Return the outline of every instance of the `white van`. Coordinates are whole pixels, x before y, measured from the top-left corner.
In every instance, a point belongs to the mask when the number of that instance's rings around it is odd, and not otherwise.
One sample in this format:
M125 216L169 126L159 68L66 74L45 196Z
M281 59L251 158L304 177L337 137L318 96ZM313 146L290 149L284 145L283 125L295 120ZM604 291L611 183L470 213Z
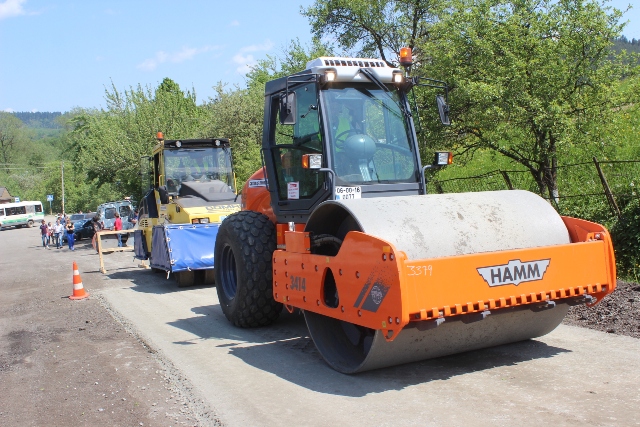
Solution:
M118 212L121 218L123 226L123 231L135 227L129 220L130 217L134 209L132 202L129 200L122 200L120 201L116 201L104 203L98 206L97 212L104 224L106 229L110 229L114 226L115 218L115 213Z
M0 228L14 227L19 228L23 226L32 227L34 223L39 222L44 219L44 213L41 201L25 201L23 202L0 204Z

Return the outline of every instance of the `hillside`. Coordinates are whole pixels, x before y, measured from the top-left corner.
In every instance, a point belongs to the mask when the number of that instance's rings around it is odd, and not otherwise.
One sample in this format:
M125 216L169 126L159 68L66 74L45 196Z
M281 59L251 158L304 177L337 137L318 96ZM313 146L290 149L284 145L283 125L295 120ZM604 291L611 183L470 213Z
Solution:
M61 112L14 112L12 114L21 120L28 128L35 129L61 129L64 127L56 120L63 115Z

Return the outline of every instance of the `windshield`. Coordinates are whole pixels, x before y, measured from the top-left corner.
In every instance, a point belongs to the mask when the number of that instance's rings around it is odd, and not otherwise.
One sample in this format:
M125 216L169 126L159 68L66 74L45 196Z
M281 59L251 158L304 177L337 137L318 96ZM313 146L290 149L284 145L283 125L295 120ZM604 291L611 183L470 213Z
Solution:
M76 221L80 220L85 219L85 218L84 214L72 214L69 219L72 221Z
M410 138L407 123L399 105L400 99L396 90L392 89L387 93L373 85L365 84L358 86L337 86L321 91L325 110L327 136L331 146L332 164L340 185L406 182L418 182L419 178L416 155Z
M191 181L198 182L212 182L216 181L221 184L224 183L229 192L234 192L234 179L232 170L230 150L227 148L220 148L206 147L204 148L188 148L168 150L164 152L165 170L167 189L170 194L178 194L180 187L182 183Z
M106 208L104 212L104 219L111 219L115 218L116 208L114 207L109 207L111 208Z

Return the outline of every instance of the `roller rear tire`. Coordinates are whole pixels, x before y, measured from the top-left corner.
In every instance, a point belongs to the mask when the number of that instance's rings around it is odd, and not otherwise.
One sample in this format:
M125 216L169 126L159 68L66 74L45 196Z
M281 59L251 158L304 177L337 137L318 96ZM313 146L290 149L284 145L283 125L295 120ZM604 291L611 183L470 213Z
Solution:
M241 211L231 215L224 220L218 231L215 248L215 280L219 302L223 312L229 321L240 327L256 327L269 325L277 319L282 309L282 304L274 300L272 285L272 255L276 248L276 232L274 224L265 215L251 211Z

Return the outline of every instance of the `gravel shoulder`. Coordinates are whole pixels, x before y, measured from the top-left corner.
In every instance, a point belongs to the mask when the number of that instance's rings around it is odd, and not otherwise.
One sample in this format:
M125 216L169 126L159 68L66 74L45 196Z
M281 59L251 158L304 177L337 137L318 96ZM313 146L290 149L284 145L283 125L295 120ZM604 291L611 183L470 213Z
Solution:
M604 298L599 304L592 308L587 307L583 305L571 308L563 323L569 325L583 327L620 335L624 335L636 338L640 338L640 284L636 283L620 281L617 282L617 287L615 291Z

